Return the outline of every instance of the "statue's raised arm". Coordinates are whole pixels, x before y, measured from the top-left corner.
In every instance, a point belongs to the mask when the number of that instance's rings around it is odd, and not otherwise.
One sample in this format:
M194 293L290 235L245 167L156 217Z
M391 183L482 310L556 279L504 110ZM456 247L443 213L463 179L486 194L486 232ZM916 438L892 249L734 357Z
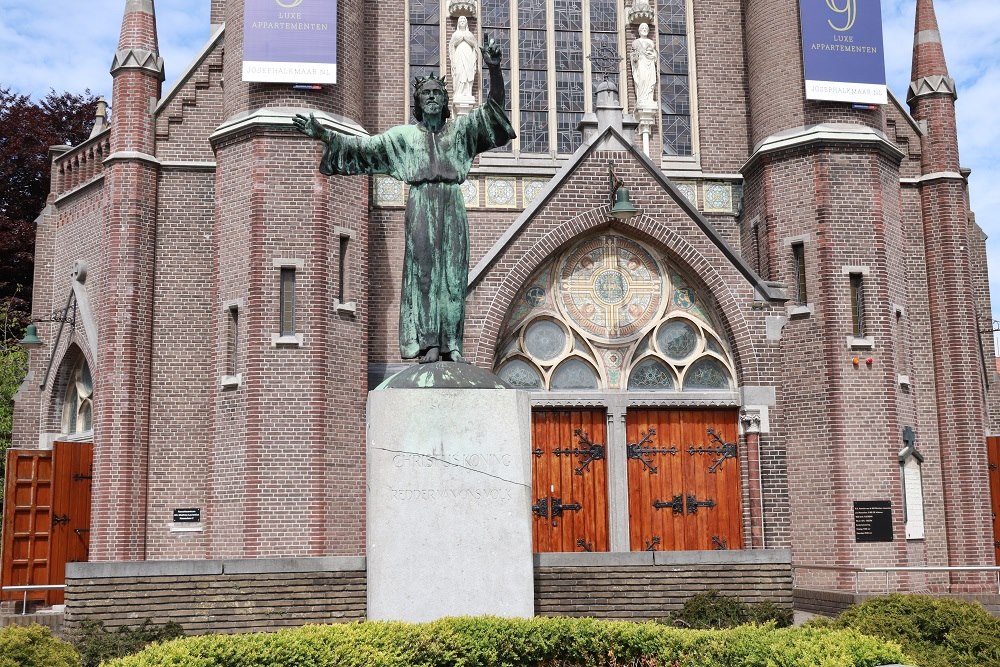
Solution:
M500 47L494 39L488 35L484 35L484 44L481 48L483 55L483 62L487 65L490 75L490 87L489 98L493 101L502 109L505 103L505 87L501 70L502 54Z
M293 121L298 131L327 145L320 167L322 174L387 174L410 184L404 224L404 249L399 322L400 355L405 359L417 358L423 363L442 360L461 362L469 256L469 234L464 198L459 185L465 181L476 154L504 145L516 136L503 108L505 100L501 49L494 39L485 36L481 55L490 72L489 101L457 120L450 120L449 95L444 79L436 76L418 77L413 84L412 112L419 124L395 126L378 135L367 137L346 136L326 128L312 115L296 115Z

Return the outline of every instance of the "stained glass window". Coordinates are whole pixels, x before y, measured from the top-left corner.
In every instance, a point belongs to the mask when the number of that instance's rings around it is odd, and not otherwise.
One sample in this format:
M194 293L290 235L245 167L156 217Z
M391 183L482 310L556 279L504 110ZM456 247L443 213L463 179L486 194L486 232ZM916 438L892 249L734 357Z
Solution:
M526 328L524 336L525 347L532 356L543 362L553 360L563 352L566 346L567 336L564 330L552 320L541 319L534 322Z
M617 53L620 6L613 0L481 0L481 34L495 38L505 55L502 65L506 86L507 110L518 131L518 137L514 143L522 154L572 154L582 143L582 133L578 128L585 112L593 101L594 89L604 75L597 72L588 77L588 58L596 41L605 40ZM488 93L489 70L483 66L484 95ZM613 71L607 78L619 85L619 74ZM497 150L510 152L512 144ZM511 58L511 46L517 51ZM586 29L589 14L590 30Z
M410 38L409 47L410 77L426 76L432 73L438 75L441 63L440 56L440 6L438 0L410 0L409 5Z
M578 389L598 389L597 373L588 363L576 358L571 358L561 364L552 375L551 386L555 390Z
M519 389L538 389L542 387L542 382L539 374L532 365L520 359L513 359L502 366L497 373L498 377L512 387Z
M660 93L663 154L670 156L689 156L693 151L691 132L689 66L686 11L686 0L659 0L657 17L660 57Z
M656 338L657 344L662 354L673 360L678 361L684 360L696 351L700 336L696 329L690 324L683 320L674 320L661 325Z
M713 358L708 357L700 359L692 365L686 374L684 381L684 391L713 390L726 389L730 388L730 375L721 362Z
M674 383L672 373L668 367L661 361L655 358L647 358L634 368L629 378L628 389L633 391L670 390L674 389Z
M537 390L595 389L658 392L701 391L732 391L736 368L721 330L706 306L711 301L663 257L641 242L613 232L585 237L554 257L525 283L497 346L494 371L511 385ZM546 298L527 298L540 293Z

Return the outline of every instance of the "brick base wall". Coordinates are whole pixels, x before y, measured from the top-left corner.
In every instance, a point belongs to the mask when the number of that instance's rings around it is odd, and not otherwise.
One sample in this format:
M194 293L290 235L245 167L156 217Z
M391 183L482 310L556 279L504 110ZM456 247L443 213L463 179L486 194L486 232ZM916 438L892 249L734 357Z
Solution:
M366 612L366 576L363 558L330 558L211 561L153 561L118 563L80 563L67 566L65 628L71 634L84 620L100 620L109 628L138 625L148 618L154 624L177 622L190 634L270 631L282 627L364 620Z
M47 627L52 631L55 636L63 637L63 630L64 614L59 612L22 614L16 613L6 613L0 608L0 628L7 626L28 626L37 624Z
M647 620L661 618L678 609L692 596L713 589L748 603L768 601L785 608L792 607L792 575L789 550L748 550L740 551L615 553L611 554L537 554L535 566L535 613L540 616L587 616L605 619Z
M364 558L331 557L290 559L205 561L158 561L70 564L67 573L65 629L70 634L85 620L100 620L109 628L138 625L147 619L154 624L177 622L190 634L266 631L311 623L363 621L366 615L366 575ZM595 618L645 620L662 617L677 609L691 596L712 589L750 603L769 601L789 609L792 604L792 575L789 550L755 550L751 551L542 554L535 555L535 612L545 616L590 616Z

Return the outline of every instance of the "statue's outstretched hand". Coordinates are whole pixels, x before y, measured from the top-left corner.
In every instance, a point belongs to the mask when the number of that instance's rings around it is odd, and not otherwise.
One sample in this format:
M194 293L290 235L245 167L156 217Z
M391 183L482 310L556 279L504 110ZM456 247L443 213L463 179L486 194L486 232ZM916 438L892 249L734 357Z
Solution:
M308 117L298 114L293 118L293 122L297 130L310 137L319 140L325 140L327 132L325 128L317 121L314 115L310 113Z
M484 34L483 39L483 45L481 48L484 63L490 67L496 67L500 66L502 59L502 53L499 44L493 38L488 35Z

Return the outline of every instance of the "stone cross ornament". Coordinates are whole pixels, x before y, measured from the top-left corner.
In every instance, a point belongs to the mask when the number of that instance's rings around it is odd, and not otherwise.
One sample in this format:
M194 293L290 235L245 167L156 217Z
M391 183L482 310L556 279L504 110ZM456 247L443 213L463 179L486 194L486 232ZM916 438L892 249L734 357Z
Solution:
M466 179L476 155L508 143L516 134L504 111L505 91L501 68L501 51L494 39L485 36L481 54L490 74L490 92L485 102L469 114L450 121L449 98L444 79L435 76L419 77L413 83L413 112L418 124L396 126L371 137L347 136L323 127L313 115L296 115L293 122L299 131L326 144L319 168L323 175L387 174L410 185L405 213L404 252L399 321L399 344L401 357L427 363L441 360L461 362L469 262L469 235L467 214L460 186Z

